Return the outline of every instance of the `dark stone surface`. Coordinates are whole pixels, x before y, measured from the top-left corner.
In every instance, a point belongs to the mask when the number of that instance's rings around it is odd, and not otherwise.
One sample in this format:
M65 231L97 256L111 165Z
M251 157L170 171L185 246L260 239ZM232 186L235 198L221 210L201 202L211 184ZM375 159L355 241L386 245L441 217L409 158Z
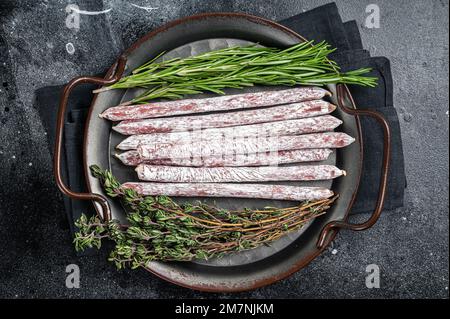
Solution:
M119 272L106 261L107 253L104 248L95 256L77 258L73 251L60 195L54 184L51 160L43 127L33 105L34 91L43 86L61 84L76 76L101 72L110 65L121 51L146 32L175 18L206 11L227 11L246 12L276 20L313 8L328 1L244 1L124 1L118 0L76 1L80 9L93 11L113 8L109 13L92 16L81 15L80 31L69 30L65 25L67 1L2 1L0 7L0 182L0 297L19 298L28 297L162 298L215 297L312 298L367 297L371 298L448 297L448 124L448 1L377 1L381 14L380 29L368 29L364 27L366 1L336 1L344 21L356 19L360 25L364 45L375 55L383 55L391 60L395 86L395 105L400 115L408 181L405 208L385 213L373 228L362 233L341 232L331 248L309 266L288 279L268 287L236 295L216 295L199 293L169 284L141 270ZM81 289L65 288L65 266L72 263L79 264L81 271ZM381 289L367 289L365 285L365 267L373 263L379 265L381 272ZM64 48L68 42L73 43L75 51L72 56ZM129 3L157 8L149 11L137 8ZM356 216L355 220L363 220L368 216Z

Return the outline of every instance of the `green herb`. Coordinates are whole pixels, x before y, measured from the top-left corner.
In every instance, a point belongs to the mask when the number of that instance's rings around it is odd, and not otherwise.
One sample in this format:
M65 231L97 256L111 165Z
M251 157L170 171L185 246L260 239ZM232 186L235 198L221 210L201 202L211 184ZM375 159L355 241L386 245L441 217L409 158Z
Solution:
M178 99L186 95L207 92L224 94L223 89L228 88L242 88L255 85L282 85L286 86L301 85L314 85L319 86L334 83L343 83L374 87L377 83L377 77L363 76L370 72L371 68L365 68L343 73L339 72L339 66L327 56L334 51L325 41L315 44L310 41L298 44L283 50L276 48L269 48L253 46L227 48L185 58L176 58L160 62L155 62L163 53L133 71L131 75L123 78L115 84L93 91L97 93L113 89L134 88L145 88L147 92L124 104L141 103L158 98Z
M127 217L128 225L121 225L116 219L105 223L96 216L88 218L84 215L75 223L79 230L75 236L74 242L76 250L82 250L88 247L100 248L102 239L108 238L115 242L115 246L110 255L109 260L115 263L119 269L128 266L134 268L147 265L150 261L161 261L203 259L222 256L226 253L254 248L277 239L287 233L301 227L309 220L325 213L335 198L311 202L304 202L297 206L286 208L269 207L259 210L244 209L239 211L230 211L200 203L179 205L167 196L141 196L133 190L121 188L120 184L111 173L96 166L91 166L92 175L100 180L108 196L119 198L128 211Z

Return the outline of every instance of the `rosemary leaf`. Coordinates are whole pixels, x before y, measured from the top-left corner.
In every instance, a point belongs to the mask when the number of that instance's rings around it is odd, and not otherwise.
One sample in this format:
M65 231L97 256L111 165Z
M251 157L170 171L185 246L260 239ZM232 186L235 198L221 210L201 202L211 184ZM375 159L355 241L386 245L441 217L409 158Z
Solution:
M233 47L207 52L199 55L157 62L163 53L160 54L133 71L131 75L124 77L115 84L93 91L96 93L113 89L146 88L146 92L126 104L144 103L150 100L159 98L178 99L188 95L210 92L222 95L225 88L242 88L254 85L321 85L341 83L373 87L377 85L377 77L366 76L372 69L364 68L341 73L337 64L328 58L329 54L336 50L324 41L316 44L311 41L297 44L285 49L259 47L254 45L241 47Z

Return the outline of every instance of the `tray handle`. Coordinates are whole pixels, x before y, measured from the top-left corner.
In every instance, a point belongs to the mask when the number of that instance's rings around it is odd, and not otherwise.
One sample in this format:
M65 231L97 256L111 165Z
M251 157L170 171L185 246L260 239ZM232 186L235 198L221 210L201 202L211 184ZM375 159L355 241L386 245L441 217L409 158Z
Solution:
M387 185L387 180L389 168L389 164L391 149L391 133L389 125L383 116L378 112L372 110L354 109L347 107L344 102L345 97L351 98L347 87L339 84L336 89L337 91L337 96L338 106L346 113L356 116L368 116L374 118L382 127L384 136L383 151L381 174L378 197L375 208L370 218L366 222L359 224L354 224L343 221L333 221L328 223L322 230L317 245L320 250L324 247L329 233L335 229L343 228L344 229L349 229L355 231L360 231L365 230L373 226L377 221L382 211L384 203Z
M81 193L73 191L66 185L62 178L61 169L61 160L62 142L66 108L69 96L71 92L77 85L82 84L89 83L103 85L108 85L117 82L121 77L125 69L126 60L126 56L121 56L115 64L112 72L105 78L91 77L83 76L72 79L64 88L62 96L60 100L57 118L57 122L54 157L54 173L57 185L61 192L74 199L81 200L91 200L99 203L102 209L101 216L105 222L111 220L111 213L109 204L106 198L102 195L95 193Z

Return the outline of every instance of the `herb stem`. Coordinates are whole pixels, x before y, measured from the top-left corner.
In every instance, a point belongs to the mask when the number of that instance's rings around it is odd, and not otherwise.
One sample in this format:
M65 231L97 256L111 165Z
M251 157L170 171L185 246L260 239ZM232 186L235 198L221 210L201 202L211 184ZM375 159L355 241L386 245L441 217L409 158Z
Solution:
M224 94L223 88L242 88L255 85L283 85L287 86L300 85L321 85L341 83L373 87L377 85L377 77L366 76L372 69L364 68L341 73L336 62L329 59L329 54L335 51L325 41L315 44L311 40L285 49L259 47L254 45L241 47L232 47L208 52L194 56L159 61L164 52L160 54L136 69L128 76L124 77L114 84L95 90L94 93L117 89L143 88L147 91L132 100L123 104L143 103L157 98L176 99L181 98L187 95L208 92L219 94Z
M84 214L75 224L79 229L74 240L76 250L82 250L88 247L100 248L102 239L108 238L115 242L115 246L110 255L109 260L115 263L118 268L129 266L133 268L147 265L151 261L178 261L219 257L231 252L254 248L277 239L287 233L300 228L307 222L324 214L338 196L328 199L302 203L292 207L282 208L270 207L263 209L252 210L248 209L228 211L201 203L179 205L167 196L143 196L130 189L122 189L117 179L108 171L102 170L97 166L91 166L91 173L99 179L109 197L119 198L127 210L128 225L121 225L115 220L104 223L96 215L88 219Z

